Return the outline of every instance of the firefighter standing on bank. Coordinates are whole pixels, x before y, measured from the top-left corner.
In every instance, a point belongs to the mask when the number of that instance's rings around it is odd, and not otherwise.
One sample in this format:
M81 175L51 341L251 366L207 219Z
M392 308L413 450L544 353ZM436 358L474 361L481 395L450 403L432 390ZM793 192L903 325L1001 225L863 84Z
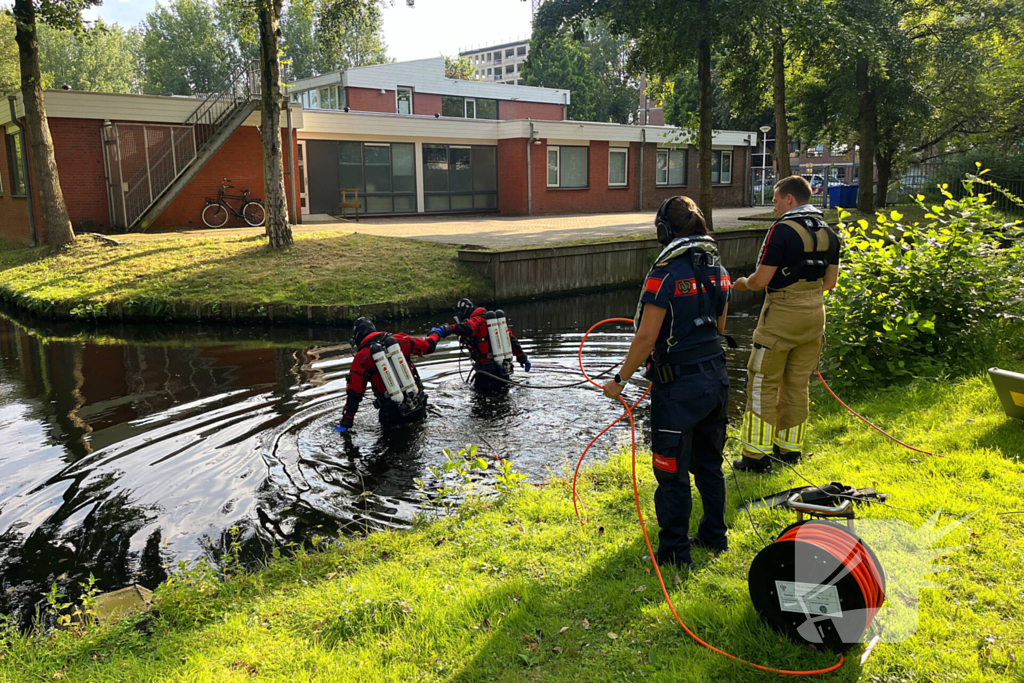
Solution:
M808 383L819 361L825 327L824 293L834 287L838 279L841 244L840 238L826 223L819 208L810 205L811 188L807 180L799 176L790 176L775 184L773 199L776 221L770 229L762 247L756 270L750 277L737 279L733 286L736 291L768 291L753 337L753 348L748 364L747 401L740 437L744 444L742 455L732 464L736 470L758 472L768 470L772 461L767 455L792 463L800 459L809 409Z
M650 426L653 470L658 485L653 499L660 528L657 563L672 563L682 568L692 568L691 545L722 552L728 547L725 519L726 489L722 465L728 413L729 380L719 334L724 332L731 283L727 272L720 264L716 242L707 233L704 217L689 197L674 197L662 203L655 220L659 242L665 247L646 278L635 320L636 333L620 372L602 388L606 397L617 398L635 370L650 360L647 376L652 381ZM692 503L690 476L691 472L704 506L696 537L688 534Z

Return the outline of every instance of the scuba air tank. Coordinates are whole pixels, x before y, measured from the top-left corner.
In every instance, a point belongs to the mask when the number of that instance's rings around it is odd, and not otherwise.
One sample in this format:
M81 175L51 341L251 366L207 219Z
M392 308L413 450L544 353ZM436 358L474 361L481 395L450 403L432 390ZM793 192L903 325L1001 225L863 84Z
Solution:
M502 350L503 360L511 360L513 356L510 336L505 315L502 310L497 310L495 314L498 326L498 335Z
M401 405L404 401L405 397L400 387L397 374L393 368L382 345L375 343L370 346L371 356L381 377L384 384L387 395L394 403Z
M390 363L397 379L400 390L408 397L413 397L418 393L418 389L410 368L408 361L402 352L400 344L395 338L389 336L383 342L386 358Z
M504 359L504 347L500 340L499 331L499 326L496 314L493 312L487 312L484 317L486 321L488 338L490 349L490 353L492 360L500 364Z

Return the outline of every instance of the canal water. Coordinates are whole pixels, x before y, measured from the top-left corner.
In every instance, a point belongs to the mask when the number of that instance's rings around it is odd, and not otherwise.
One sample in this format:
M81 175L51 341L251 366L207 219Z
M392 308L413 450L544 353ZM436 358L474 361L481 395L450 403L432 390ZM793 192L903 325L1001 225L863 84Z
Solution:
M442 340L435 354L416 361L430 399L425 422L383 432L369 400L363 402L350 437L332 433L340 418L351 355L348 330L298 327L205 327L176 324L98 327L40 323L24 324L0 314L0 612L27 617L54 580L71 592L92 573L103 591L136 581L153 587L181 560L221 557L228 542L228 530L237 527L249 560L265 556L271 548L312 538L408 524L425 500L416 480L430 480L427 467L444 463L443 449L476 444L483 458L507 458L534 483L562 474L599 430L621 413L620 406L589 385L549 391L516 387L484 397L463 382L471 366L454 339ZM537 385L567 384L581 379L576 356L583 332L594 322L611 317L632 317L637 292L623 290L503 307L534 366L531 374L518 369L515 379ZM742 348L729 352L734 416L743 404L743 371L759 304L754 295L733 302L728 328ZM632 327L618 324L604 327L589 338L583 357L593 376L626 355ZM451 317L439 314L380 327L420 335ZM604 437L609 448L628 436L628 423ZM647 426L646 401L637 412L639 427ZM640 382L625 391L635 400L644 390ZM606 457L606 449L596 448L594 458Z

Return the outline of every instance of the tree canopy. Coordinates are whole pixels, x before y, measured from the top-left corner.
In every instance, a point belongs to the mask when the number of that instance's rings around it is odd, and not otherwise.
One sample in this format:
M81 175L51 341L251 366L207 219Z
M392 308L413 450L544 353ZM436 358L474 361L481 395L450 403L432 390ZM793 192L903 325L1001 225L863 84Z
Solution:
M456 57L445 56L445 77L450 79L459 80L472 80L476 78L476 70L471 59L467 57L454 56Z

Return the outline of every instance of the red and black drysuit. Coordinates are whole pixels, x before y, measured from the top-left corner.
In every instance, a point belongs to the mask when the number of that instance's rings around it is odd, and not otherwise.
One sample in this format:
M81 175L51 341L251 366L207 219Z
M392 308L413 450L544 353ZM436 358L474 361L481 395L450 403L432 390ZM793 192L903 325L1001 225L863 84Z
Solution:
M439 339L437 335L433 333L424 338L413 337L402 333L390 334L399 344L400 350L405 357L412 372L418 388L417 403L413 410L404 413L387 395L384 383L372 357L370 347L375 343L382 343L389 333L378 331L367 336L360 345L353 359L347 383L346 403L341 426L351 428L356 413L369 383L375 396L374 405L378 409L381 422L390 424L414 421L423 417L426 406L426 396L417 370L411 361L411 356L423 356L433 352Z
M488 390L508 385L495 377L508 378L510 372L493 360L485 315L488 311L482 307L477 307L469 318L452 326L452 331L468 349L474 364L474 388ZM508 332L514 357L522 366L528 358L510 328Z

